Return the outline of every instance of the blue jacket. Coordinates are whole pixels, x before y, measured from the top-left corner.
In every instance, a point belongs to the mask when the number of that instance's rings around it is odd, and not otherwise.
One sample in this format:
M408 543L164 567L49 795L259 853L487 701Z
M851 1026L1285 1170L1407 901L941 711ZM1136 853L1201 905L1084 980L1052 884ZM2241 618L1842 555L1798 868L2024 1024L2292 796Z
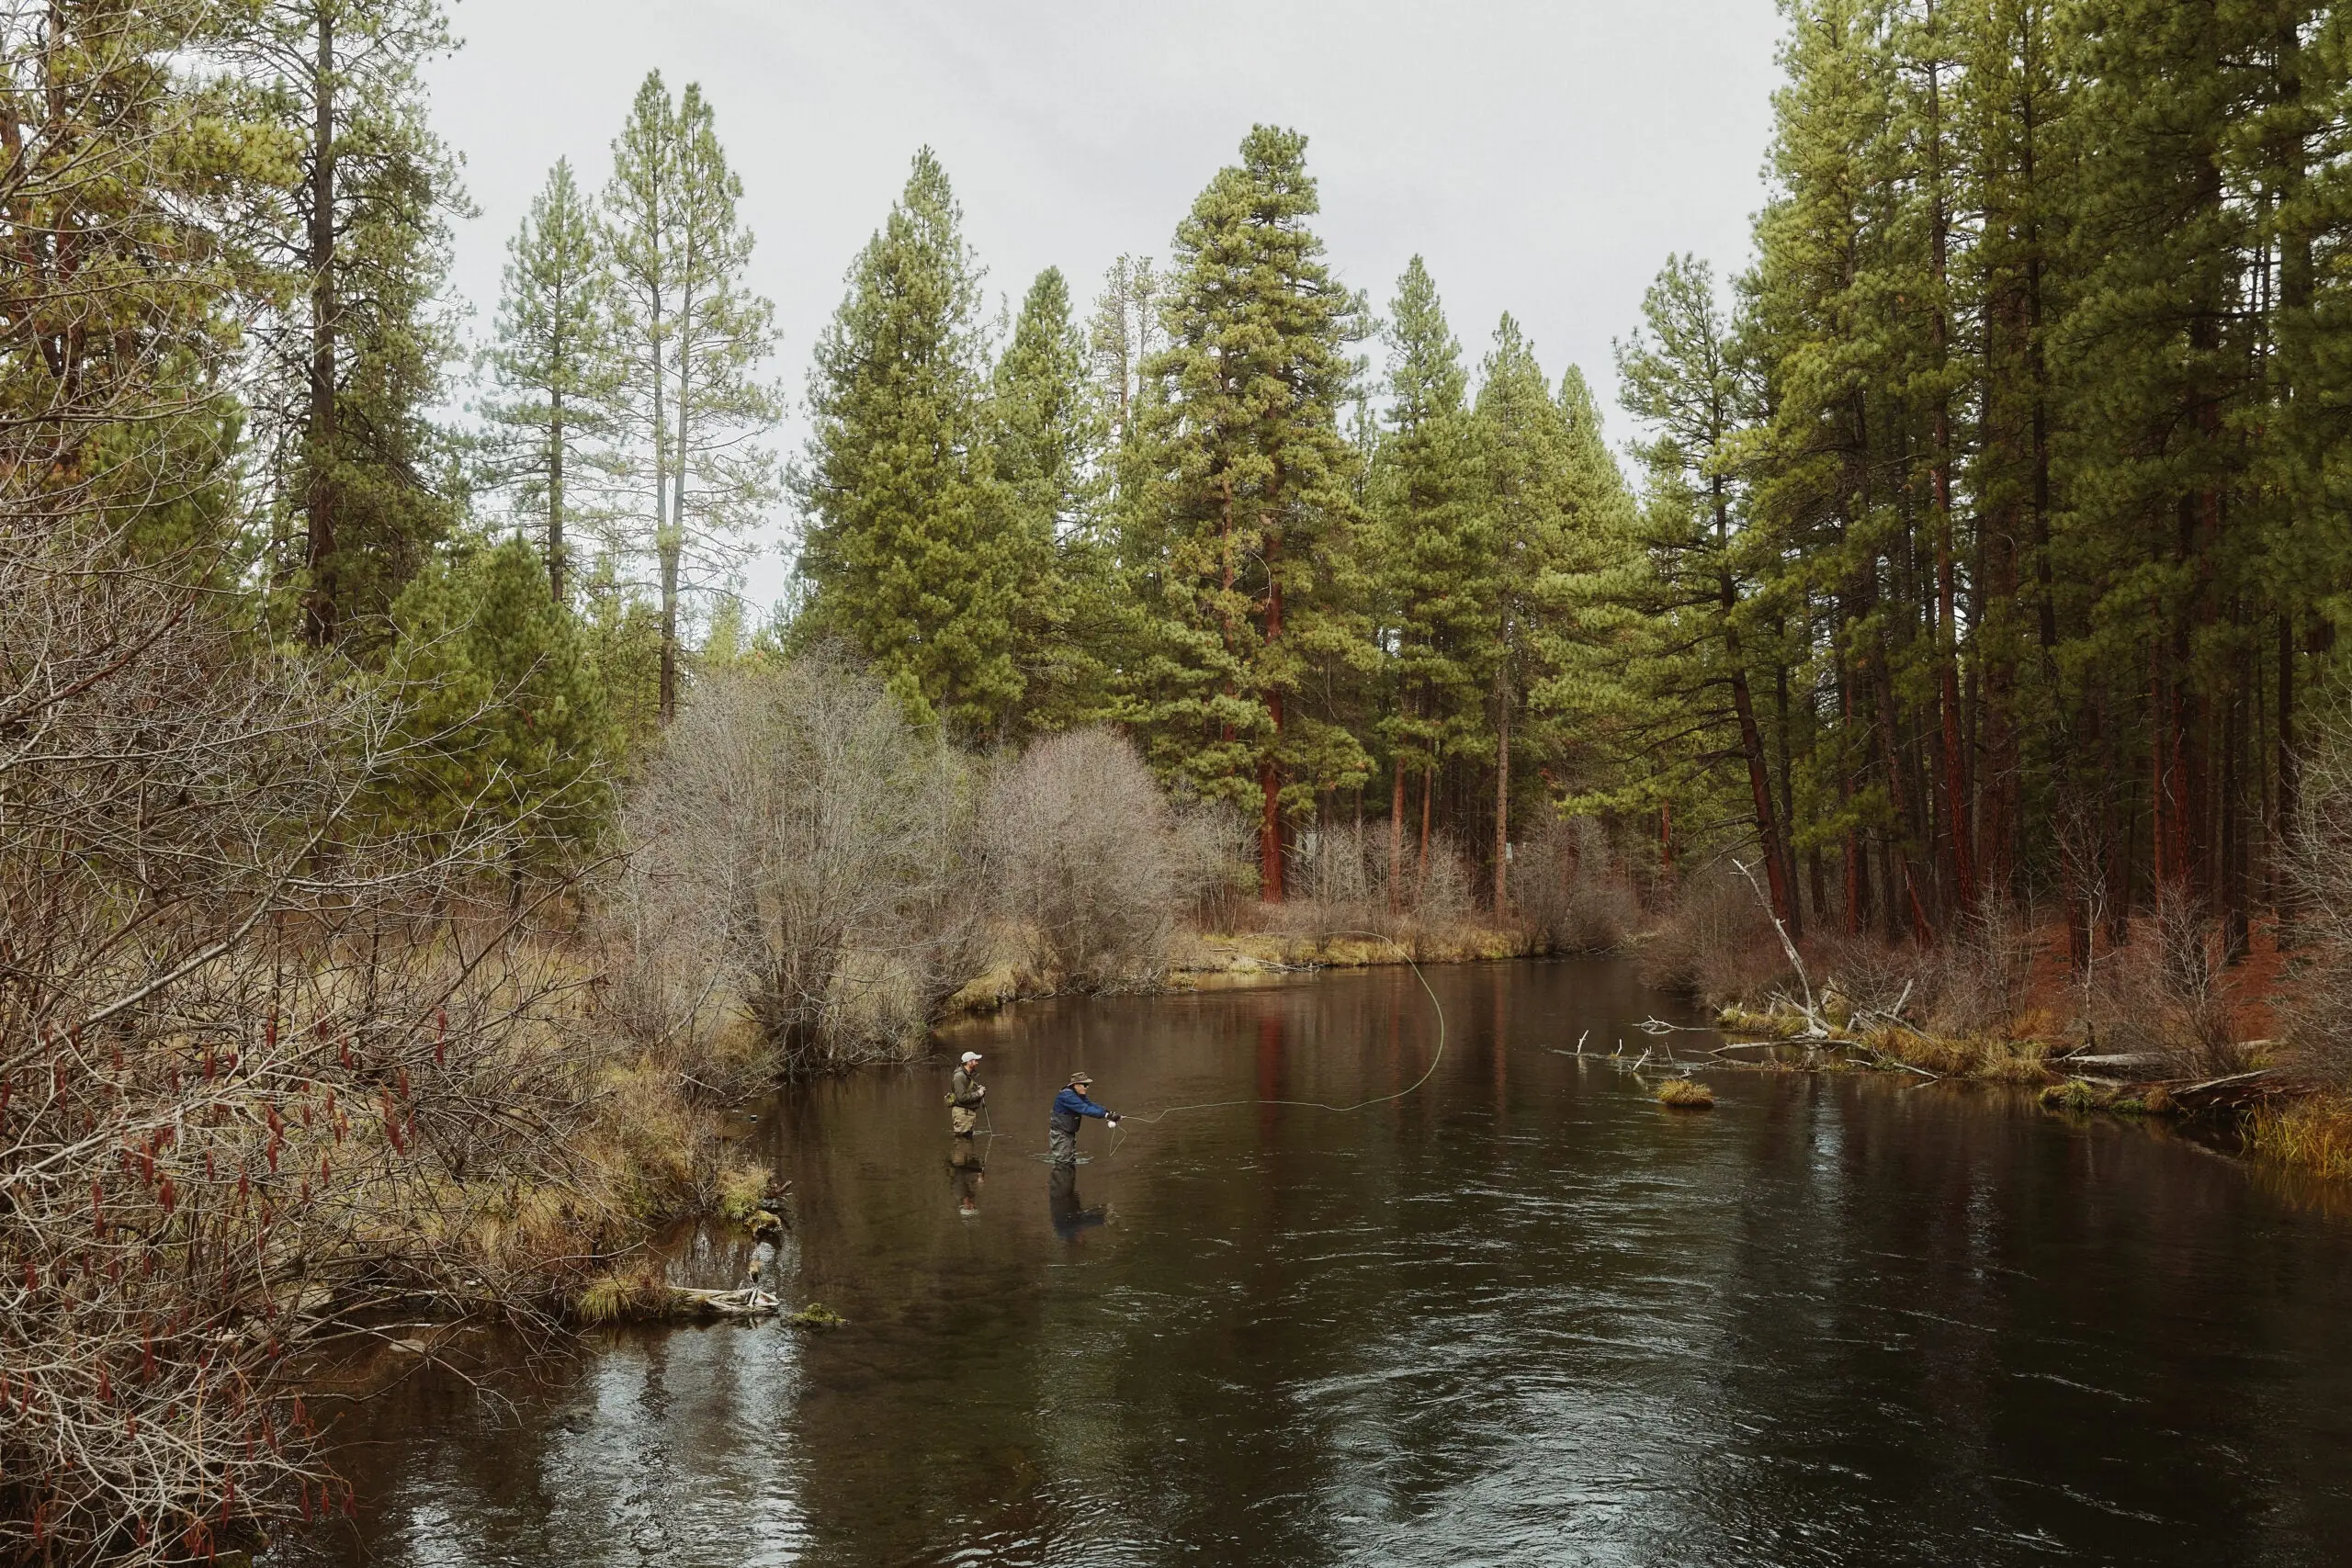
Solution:
M1106 1108L1080 1094L1073 1088L1064 1087L1053 1101L1049 1125L1052 1131L1074 1135L1079 1129L1080 1116L1101 1118L1111 1114Z

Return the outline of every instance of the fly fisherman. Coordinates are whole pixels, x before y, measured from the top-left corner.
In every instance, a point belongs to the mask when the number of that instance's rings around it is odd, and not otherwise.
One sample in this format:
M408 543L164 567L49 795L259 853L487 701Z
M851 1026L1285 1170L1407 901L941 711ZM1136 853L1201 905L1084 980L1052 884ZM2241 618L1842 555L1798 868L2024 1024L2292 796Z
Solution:
M1121 1118L1088 1098L1091 1077L1081 1070L1073 1074L1069 1083L1056 1097L1049 1122L1049 1144L1051 1162L1057 1167L1074 1167L1078 1159L1076 1141L1081 1117L1102 1118L1111 1127L1116 1127Z
M953 1134L959 1138L971 1138L974 1134L987 1089L977 1078L978 1066L983 1058L980 1053L967 1051L962 1055L959 1066L952 1077L947 1100Z

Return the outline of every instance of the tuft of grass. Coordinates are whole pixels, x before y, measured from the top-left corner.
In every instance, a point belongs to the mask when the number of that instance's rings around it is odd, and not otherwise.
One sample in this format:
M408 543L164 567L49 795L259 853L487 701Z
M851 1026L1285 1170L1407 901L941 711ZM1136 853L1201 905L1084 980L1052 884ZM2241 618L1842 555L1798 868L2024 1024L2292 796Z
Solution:
M845 1324L846 1320L819 1303L810 1303L799 1310L786 1316L785 1322L794 1326L825 1328L838 1327Z
M715 1207L719 1217L731 1224L749 1226L763 1210L772 1174L764 1165L744 1162L729 1164L718 1178Z
M1661 1105L1676 1109L1695 1110L1712 1109L1715 1103L1712 1089L1706 1084L1691 1078L1676 1077L1662 1081L1655 1092L1655 1098Z
M2084 1079L2074 1077L2044 1089L2039 1098L2045 1107L2077 1111L2086 1111L2102 1108L2107 1103L2099 1090Z
M658 1276L643 1272L632 1274L605 1273L590 1281L576 1299L571 1314L578 1321L589 1325L602 1325L666 1315L672 1295Z
M2334 1097L2317 1097L2278 1109L2266 1106L2250 1112L2244 1123L2247 1152L2329 1179L2352 1179L2352 1103Z
M628 1312L635 1293L628 1284L615 1276L606 1275L593 1280L581 1293L574 1309L576 1316L583 1323L596 1325L619 1321Z

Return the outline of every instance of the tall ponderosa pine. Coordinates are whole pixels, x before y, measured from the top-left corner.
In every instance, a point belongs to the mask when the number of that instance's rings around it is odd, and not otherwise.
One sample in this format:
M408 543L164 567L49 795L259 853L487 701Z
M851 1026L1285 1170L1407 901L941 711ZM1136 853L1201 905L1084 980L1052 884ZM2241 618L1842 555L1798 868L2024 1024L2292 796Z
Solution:
M1421 780L1416 888L1426 879L1433 797L1441 760L1474 750L1486 730L1483 710L1497 626L1488 613L1489 551L1460 350L1421 257L1414 256L1399 279L1385 333L1389 351L1387 428L1375 446L1369 480L1377 605L1396 686L1396 708L1382 726L1391 759L1390 897L1393 906L1402 897L1408 774Z
M452 156L425 123L421 66L453 45L437 0L266 0L243 35L259 70L271 77L285 134L297 149L300 177L268 238L283 268L298 280L300 309L273 321L266 337L279 378L263 413L281 488L281 513L303 530L288 549L303 586L302 630L313 644L334 641L381 615L457 517L444 480L444 434L429 419L455 340L436 308L448 261L447 215L464 208Z
M559 162L512 241L493 340L481 359L492 389L479 409L492 428L485 453L488 482L512 492L518 513L537 525L553 600L567 603L572 487L582 476L582 446L603 436L616 378L608 273L591 209L579 194L568 160Z
M817 343L808 394L815 427L795 481L804 517L799 571L809 586L800 635L838 637L862 652L913 716L967 737L995 734L1017 708L1024 691L1016 652L1016 619L1027 540L1014 519L1014 501L994 470L988 403L989 368L979 268L961 233L961 216L944 170L928 147L919 152L900 199L849 270L849 293Z
M1517 322L1506 313L1498 325L1472 412L1482 539L1481 570L1471 590L1482 614L1489 688L1486 716L1495 761L1492 900L1498 911L1507 907L1515 803L1526 791L1527 769L1514 770L1515 750L1555 759L1558 736L1531 721L1531 697L1555 674L1554 645L1577 631L1572 585L1577 575L1592 570L1628 538L1627 498L1578 373L1571 368L1558 401Z
M232 50L243 17L214 0L112 1L12 10L0 25L0 142L9 150L0 179L0 248L7 256L7 333L0 353L0 513L25 525L102 525L155 561L186 552L187 563L225 585L246 565L233 537L239 409L230 379L238 363L237 316L257 281L240 242L249 212L282 197L288 170L274 103L185 70L186 62Z
M1331 276L1308 220L1319 209L1301 134L1260 125L1242 142L1240 163L1218 173L1179 228L1162 321L1170 342L1145 369L1160 389L1144 403L1139 490L1123 522L1123 558L1136 597L1138 645L1125 671L1125 710L1159 769L1211 796L1257 805L1263 897L1283 897L1285 820L1312 805L1319 790L1364 776L1361 745L1329 716L1299 702L1308 673L1322 660L1357 661L1373 647L1355 608L1353 457L1336 423L1356 369L1347 351L1362 305Z
M708 104L693 83L674 106L657 71L643 82L614 152L614 172L605 196L604 232L612 262L622 367L610 409L616 442L605 461L615 480L616 546L651 569L661 617L660 709L665 723L677 712L684 595L725 587L743 558L742 535L777 494L774 459L762 440L781 416L780 401L758 373L775 344L772 306L742 285L753 241L737 220L741 184L727 164Z
M1143 368L1160 344L1159 315L1165 279L1154 270L1152 257L1121 254L1107 270L1089 328L1088 344L1091 372L1104 406L1113 442L1123 449L1137 433L1138 402L1148 384Z
M1698 637L1696 670L1707 687L1726 698L1747 775L1753 818L1765 861L1774 913L1794 932L1801 927L1783 808L1774 801L1770 762L1758 715L1743 635L1747 626L1742 531L1737 524L1737 435L1753 409L1753 389L1737 366L1711 271L1702 262L1674 258L1645 296L1645 329L1619 350L1619 368L1627 405L1655 432L1642 448L1656 487L1643 544L1653 571L1643 612L1664 624L1684 624Z
M1101 709L1111 634L1107 547L1102 533L1102 465L1109 421L1090 380L1087 346L1072 318L1068 286L1058 269L1048 268L1033 282L993 375L989 407L994 470L1008 492L1015 577L1013 656L1025 691L1016 727L1033 732L1083 722Z

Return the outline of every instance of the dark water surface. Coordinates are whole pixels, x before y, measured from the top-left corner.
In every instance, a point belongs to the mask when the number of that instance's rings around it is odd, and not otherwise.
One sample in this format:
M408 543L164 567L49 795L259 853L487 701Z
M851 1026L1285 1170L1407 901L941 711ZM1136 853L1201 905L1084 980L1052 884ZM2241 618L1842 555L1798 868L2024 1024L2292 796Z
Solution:
M1051 1087L1081 1065L1116 1110L1234 1099L1350 1101L1402 1089L1425 1070L1437 1038L1430 1004L1407 970L1340 975L1278 987L1029 1006L948 1039L987 1052L992 1124L983 1171L951 1168L940 1066L828 1083L770 1108L754 1137L797 1191L786 1299L826 1303L852 1321L830 1335L739 1325L616 1334L487 1403L453 1379L419 1378L352 1420L366 1552L390 1563L1247 1564L2313 1563L2352 1562L2352 1226L2277 1197L2247 1168L2161 1134L2056 1117L2005 1092L1871 1077L1715 1073L1713 1114L1664 1111L1620 1066L1596 1058L1662 1003L1611 962L1431 969L1451 1032L1442 1060L1419 1092L1351 1113L1261 1104L1179 1112L1112 1138L1090 1122L1075 1189L1057 1190L1038 1155ZM707 1252L685 1266L727 1276L736 1260Z

